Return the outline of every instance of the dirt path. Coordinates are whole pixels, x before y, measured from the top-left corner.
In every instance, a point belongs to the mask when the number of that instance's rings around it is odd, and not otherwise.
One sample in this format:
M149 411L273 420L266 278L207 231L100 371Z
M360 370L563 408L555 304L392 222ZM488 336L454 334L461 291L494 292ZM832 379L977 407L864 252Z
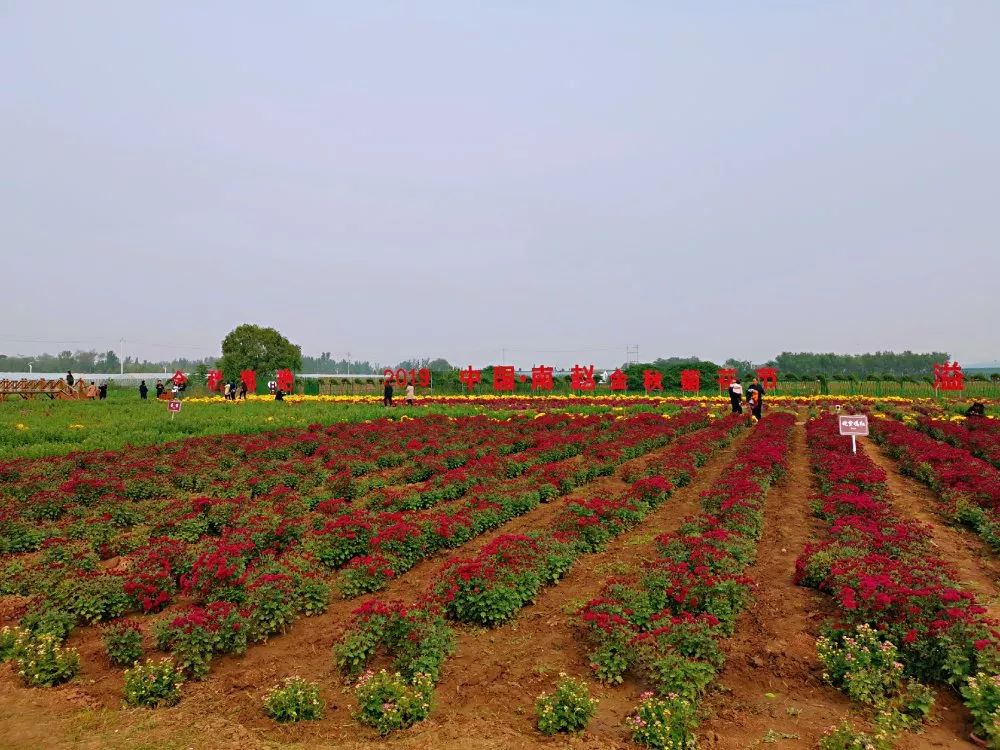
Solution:
M897 463L887 456L872 442L865 440L863 446L866 453L874 463L885 471L887 483L894 505L904 517L914 518L930 526L932 530L932 541L936 554L949 563L956 573L959 580L967 584L967 588L975 593L980 603L988 609L991 617L1000 621L1000 557L970 531L948 525L936 511L940 504L933 492L924 485L902 474Z
M369 748L378 736L355 722L350 715L350 703L332 663L332 646L340 639L353 611L366 597L351 600L335 600L322 616L298 619L289 631L264 645L253 646L244 657L218 656L206 681L185 686L184 700L176 707L154 712L116 711L121 704L122 680L120 671L103 667L103 654L96 629L75 636L71 644L80 648L84 667L79 678L68 686L47 691L31 691L20 688L9 666L0 669L0 748L7 731L24 733L25 741L13 747L61 746L52 734L55 723L74 725L81 718L71 713L84 708L89 722L95 714L118 717L97 747L138 747L156 738L157 747L175 747L171 739L181 726L193 731L175 746L186 748L268 748L289 741L302 742L304 747ZM544 527L560 510L566 498L557 498L454 550L445 550L425 559L376 596L385 599L413 600L422 595L444 561L453 556L470 556L499 535ZM266 689L288 675L298 675L326 686L327 713L323 720L290 727L277 726L261 713L261 700ZM397 743L413 736L417 747L448 747L448 736L454 736L455 747L469 747L467 731L435 720L431 720L398 735ZM614 475L596 481L565 496L587 498L626 490L622 475L631 468L647 466L673 445L669 445L620 465ZM484 637L506 650L505 635L483 631ZM494 736L499 744L480 747L508 747L498 736L499 727L490 724L484 738ZM451 660L444 676L461 675L464 662ZM511 725L511 712L501 712L504 727ZM88 747L75 741L62 746ZM526 698L532 704L537 691ZM127 739L137 734L141 741Z
M808 510L811 482L804 428L800 422L792 428L789 472L769 492L765 501L765 524L756 562L746 573L758 584L749 608L739 619L734 637L722 642L727 660L717 683L719 687L702 702L707 719L701 727L701 742L704 747L734 750L774 743L779 747L815 747L823 732L851 712L851 702L842 693L822 682L822 668L816 656L815 642L821 620L834 614L827 598L817 591L793 585L795 558L821 526Z

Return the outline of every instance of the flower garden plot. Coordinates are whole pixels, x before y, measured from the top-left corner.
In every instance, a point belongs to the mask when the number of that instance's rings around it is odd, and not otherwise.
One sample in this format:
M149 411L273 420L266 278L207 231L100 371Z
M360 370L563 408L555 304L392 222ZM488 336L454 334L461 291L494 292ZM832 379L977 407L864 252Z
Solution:
M847 443L837 434L835 417L825 417L808 422L807 429L811 464L816 475L819 494L815 501L817 515L827 523L827 534L817 543L808 545L796 563L797 581L832 595L844 625L851 629L866 625L876 630L879 638L897 650L907 676L923 681L946 683L960 691L974 715L981 705L969 678L981 675L980 682L1000 671L996 625L984 616L986 611L962 585L945 561L935 556L926 527L898 515L892 507L885 483L885 475L865 454L863 447L853 456ZM1000 715L993 715L984 722L977 717L980 732L996 733L990 726Z
M990 463L996 468L1000 468L1000 422L992 419L974 419L955 421L948 419L938 419L927 417L922 417L917 420L918 427L936 440L941 440L955 447L969 451L973 455Z
M436 682L441 664L450 653L452 639L422 635L428 628L438 633L448 632L448 620L491 627L505 623L536 598L544 586L556 583L579 556L601 550L610 539L641 522L655 506L667 499L674 488L667 476L685 484L705 457L728 439L730 432L745 423L741 419L728 418L711 427L684 436L649 464L651 475L640 478L626 492L595 500L572 499L563 503L545 527L529 534L500 534L471 558L456 558L446 562L430 584L426 598L411 605L394 602L369 601L354 613L357 619L337 649L338 664L347 675L357 676L380 649L388 650L402 681L428 678ZM364 685L376 675L366 673L359 685L359 702ZM414 639L428 646L414 649Z
M322 429L289 434L276 444L274 438L238 438L243 461L255 467L243 477L217 482L218 458L208 459L205 446L187 445L175 451L174 468L182 467L188 498L159 503L155 499L130 502L96 478L106 466L120 485L129 479L126 457L112 463L106 455L75 469L87 472L67 488L64 476L47 477L33 465L19 466L17 508L24 509L29 491L61 493L62 516L38 521L43 549L19 554L5 566L4 589L35 597L22 622L35 633L49 632L61 639L77 624L106 620L137 611L154 612L174 602L185 607L158 619L152 630L157 647L171 651L188 676L204 677L214 653L242 653L253 643L286 628L296 617L325 610L330 593L327 570L347 566L343 573L363 590L377 588L435 550L460 544L561 493L608 473L619 463L659 447L678 435L707 423L705 413L687 413L671 419L649 414L626 418L547 416L501 422L472 417L475 428L503 438L497 450L482 448L472 456L456 453L457 468L438 462L438 474L405 490L424 507L382 512L371 498L394 489L374 487L357 502L330 495L347 492L370 463L363 447L374 439L393 445L384 423L377 423L370 438L360 426L348 444ZM96 526L144 540L108 570L99 566L99 553L114 534L94 538L76 532ZM420 434L448 437L448 428L465 429L462 419L395 422L413 452ZM260 476L288 477L293 471L298 480L260 490ZM133 512L129 524L115 525L112 513ZM28 487L30 480L45 478L55 489ZM329 457L357 454L358 464ZM207 495L219 485L220 497ZM96 495L80 497L81 488Z
M894 459L898 460L904 473L914 477L931 488L941 500L941 512L946 516L973 529L995 550L1000 550L1000 471L990 464L974 456L967 450L939 441L904 424L890 419L879 419L873 425L873 437Z
M733 631L735 620L751 596L752 582L741 573L753 560L763 525L763 500L771 483L781 476L787 461L793 416L773 415L756 426L728 467L703 496L703 514L687 520L676 534L663 534L654 541L658 555L635 574L610 578L597 597L584 606L579 614L593 648L590 665L599 681L617 684L630 672L652 687L628 721L634 740L655 747L694 747L695 704L722 665L723 657L716 641Z

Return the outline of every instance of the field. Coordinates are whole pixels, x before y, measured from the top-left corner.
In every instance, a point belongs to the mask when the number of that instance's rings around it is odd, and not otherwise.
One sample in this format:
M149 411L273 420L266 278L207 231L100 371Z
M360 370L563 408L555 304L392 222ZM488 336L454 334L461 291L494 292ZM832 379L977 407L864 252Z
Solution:
M0 703L0 748L356 748L661 747L673 748L826 747L961 747L973 733L995 744L1000 734L1000 639L994 627L1000 612L1000 420L961 418L957 403L925 400L793 396L769 399L765 418L756 425L716 398L431 398L387 411L371 399L326 397L240 403L190 399L174 420L157 402L0 403ZM834 408L870 414L872 439L861 438L856 456L838 432ZM583 733L564 742L544 734L581 725Z

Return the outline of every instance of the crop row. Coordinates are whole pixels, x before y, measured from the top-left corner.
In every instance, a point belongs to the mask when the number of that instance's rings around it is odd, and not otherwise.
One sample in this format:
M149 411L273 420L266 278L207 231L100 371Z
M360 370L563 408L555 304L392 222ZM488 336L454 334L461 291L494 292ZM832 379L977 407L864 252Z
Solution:
M63 639L76 623L105 621L135 610L154 612L180 597L179 603L196 602L156 622L154 632L156 647L172 650L188 675L204 676L214 653L244 651L250 643L281 631L296 617L325 610L331 591L323 571L340 568L340 589L346 596L377 589L424 557L442 548L457 546L556 495L611 472L617 464L661 446L676 435L707 423L704 412L691 412L672 419L646 414L628 418L547 416L501 422L473 418L474 430L460 420L416 420L400 423L400 434L391 434L384 423L372 426L375 435L367 439L362 428L350 431L347 440L320 429L261 438L233 438L265 477L270 473L283 479L262 491L229 496L231 483L202 483L203 474L215 472L217 463L206 462L206 445L182 446L170 459L196 487L189 494L219 489L218 497L133 501L109 491L92 498L79 495L104 467L83 466L92 476L76 477L74 486L51 489L76 499L66 518L39 525L46 531L70 529L66 537L47 535L39 554L15 560L5 567L1 590L34 596L21 624L34 634L49 633ZM403 446L404 451L421 451L420 434L449 446L448 429L464 430L480 447L434 455L434 468L421 484L400 488L375 488L366 499L352 502L351 481L384 463L369 461L362 451L366 442ZM92 539L73 542L73 531L97 525L145 540L107 569L99 566ZM119 527L107 507L124 514L132 504L135 514ZM497 435L496 449L476 435L478 430ZM119 456L118 476L127 476L128 456ZM359 458L345 464L340 448ZM290 471L302 481L284 481ZM31 476L33 465L18 470Z
M906 675L920 681L944 682L961 691L981 731L995 737L1000 717L994 706L983 715L980 682L1000 673L1000 641L985 610L963 586L944 560L934 555L929 528L899 515L892 506L884 474L861 449L854 456L848 444L838 435L835 416L811 420L807 426L809 457L819 492L814 504L815 513L826 525L821 540L807 545L796 564L796 581L831 595L843 625L829 636L826 648L857 648L857 641L876 633L882 650L891 648L901 662ZM882 439L896 441L902 434L890 421L877 426Z
M580 615L594 649L589 658L597 679L609 683L620 683L629 672L652 687L628 721L634 740L656 748L694 748L695 705L725 660L717 642L734 631L736 618L751 598L753 583L742 572L753 562L764 522L763 502L770 485L782 475L786 466L793 415L783 414L768 417L759 424L718 479L702 496L702 513L685 521L678 531L655 538L656 557L632 575L610 579L597 596L582 608Z
M1000 471L989 463L974 456L966 449L941 442L902 423L891 419L878 419L873 425L872 437L894 458L900 462L902 470L930 487L940 497L942 514L972 528L995 549L1000 550Z
M393 658L397 675L364 673L356 686L360 719L383 732L409 725L423 718L429 710L431 695L442 665L453 648L455 636L448 621L494 627L513 619L521 608L534 601L543 586L556 583L581 555L599 551L614 537L640 523L653 509L670 497L675 487L685 485L710 453L727 443L733 431L745 424L739 417L728 417L709 427L680 438L623 492L604 498L566 500L547 527L528 534L500 535L471 558L455 558L446 562L434 577L424 598L413 604L372 600L354 612L354 622L337 649L338 666L349 677L357 677L378 653L385 651Z

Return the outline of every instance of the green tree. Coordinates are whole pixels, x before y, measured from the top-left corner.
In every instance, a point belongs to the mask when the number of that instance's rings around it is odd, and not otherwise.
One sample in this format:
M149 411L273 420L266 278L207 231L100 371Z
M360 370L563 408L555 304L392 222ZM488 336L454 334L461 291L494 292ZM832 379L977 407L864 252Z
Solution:
M237 379L241 371L245 369L255 370L260 377L270 378L277 370L286 368L296 371L301 371L302 365L301 347L293 344L274 328L266 328L250 324L243 324L236 328L226 336L222 343L222 357L217 364L227 379Z

